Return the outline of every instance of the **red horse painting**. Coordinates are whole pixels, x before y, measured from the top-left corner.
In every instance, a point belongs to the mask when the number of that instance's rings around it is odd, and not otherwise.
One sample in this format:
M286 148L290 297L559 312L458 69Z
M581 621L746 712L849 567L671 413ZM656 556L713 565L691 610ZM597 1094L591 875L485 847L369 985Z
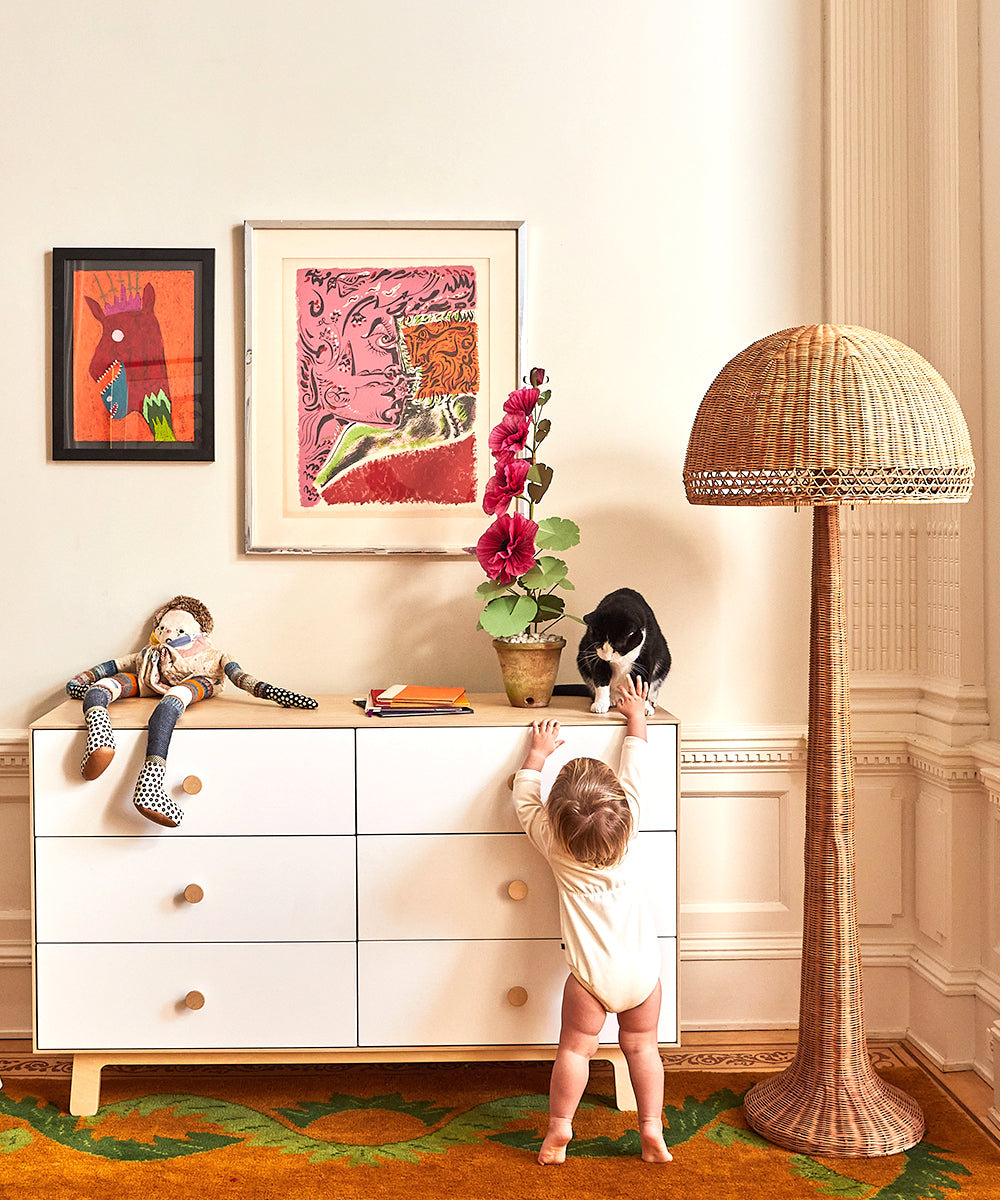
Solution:
M102 305L90 296L85 297L88 307L101 326L102 334L89 365L89 373L98 384L104 405L112 419L122 419L135 411L144 419L156 441L175 441L170 386L167 374L163 337L155 309L156 293L152 283L148 281L140 292L127 293L123 285L118 296Z

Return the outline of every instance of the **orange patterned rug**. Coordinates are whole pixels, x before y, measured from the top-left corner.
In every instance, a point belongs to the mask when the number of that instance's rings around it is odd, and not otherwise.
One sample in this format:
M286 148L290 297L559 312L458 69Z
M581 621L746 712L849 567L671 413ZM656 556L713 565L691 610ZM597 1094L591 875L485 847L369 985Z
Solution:
M667 1196L712 1200L751 1196L792 1200L977 1200L1000 1197L1000 1150L921 1068L909 1066L880 1067L886 1077L918 1098L927 1119L926 1137L913 1151L880 1159L814 1159L772 1147L746 1127L740 1097L765 1071L668 1070L664 1125L675 1162L659 1167L640 1161L634 1115L615 1110L611 1071L596 1063L565 1166L541 1168L534 1162L546 1122L547 1063L234 1068L123 1068L106 1070L99 1113L92 1117L67 1116L69 1082L67 1074L31 1074L30 1063L15 1076L7 1061L0 1098L0 1199L61 1200L248 1197L263 1200L450 1198L634 1198Z

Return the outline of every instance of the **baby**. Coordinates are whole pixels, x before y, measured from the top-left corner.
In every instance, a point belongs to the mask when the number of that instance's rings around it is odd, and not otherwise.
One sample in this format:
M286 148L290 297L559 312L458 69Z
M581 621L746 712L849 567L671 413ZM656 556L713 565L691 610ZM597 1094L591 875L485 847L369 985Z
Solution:
M618 775L598 759L574 758L560 770L543 805L540 771L549 755L562 744L558 720L534 721L529 751L514 780L513 801L521 824L533 845L546 857L555 878L560 898L561 932L570 971L564 988L560 1040L551 1078L548 1129L537 1161L544 1165L563 1162L572 1136L572 1121L589 1078L589 1070L608 1011L617 1013L620 1042L636 1097L643 1160L662 1164L672 1158L664 1142L662 1124L664 1077L656 1035L661 1001L659 944L651 912L631 869L627 850L638 829L638 775L646 750L646 685L627 677L616 706L627 722Z

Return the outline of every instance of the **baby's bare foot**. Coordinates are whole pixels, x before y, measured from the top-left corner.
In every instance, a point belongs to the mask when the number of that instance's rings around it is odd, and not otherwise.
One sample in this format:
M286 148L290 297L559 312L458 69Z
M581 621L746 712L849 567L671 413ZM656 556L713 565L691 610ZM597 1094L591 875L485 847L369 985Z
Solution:
M641 1157L644 1162L663 1163L672 1161L672 1156L666 1146L662 1133L662 1124L658 1121L648 1123L644 1122L640 1123Z
M565 1160L566 1154L566 1148L572 1137L572 1127L570 1119L550 1117L547 1132L538 1156L538 1163L542 1165L562 1164Z

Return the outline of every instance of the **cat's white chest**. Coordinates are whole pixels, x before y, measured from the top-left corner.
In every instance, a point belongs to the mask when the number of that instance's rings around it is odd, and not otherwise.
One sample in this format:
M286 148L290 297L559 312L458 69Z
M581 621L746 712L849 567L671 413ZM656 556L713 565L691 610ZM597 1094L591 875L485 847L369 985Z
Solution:
M612 673L608 687L597 687L591 709L595 713L605 713L618 701L622 684L629 675L641 651L645 637L637 647L624 656L619 655L607 643L597 650L597 656L609 663Z
M641 646L633 652L624 657L614 656L609 660L612 670L612 676L610 686L612 698L617 701L620 687L631 672L639 653Z

